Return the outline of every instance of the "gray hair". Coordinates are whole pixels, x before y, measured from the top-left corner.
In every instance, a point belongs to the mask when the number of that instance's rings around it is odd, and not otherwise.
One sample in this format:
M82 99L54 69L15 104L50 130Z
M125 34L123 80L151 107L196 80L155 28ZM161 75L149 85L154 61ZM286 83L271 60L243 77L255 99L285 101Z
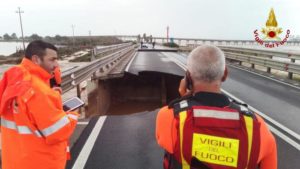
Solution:
M210 45L202 45L193 50L189 55L187 61L187 68L189 71L193 80L198 81L208 82L210 83L216 81L221 80L224 74L225 66L225 56L224 54L218 47Z

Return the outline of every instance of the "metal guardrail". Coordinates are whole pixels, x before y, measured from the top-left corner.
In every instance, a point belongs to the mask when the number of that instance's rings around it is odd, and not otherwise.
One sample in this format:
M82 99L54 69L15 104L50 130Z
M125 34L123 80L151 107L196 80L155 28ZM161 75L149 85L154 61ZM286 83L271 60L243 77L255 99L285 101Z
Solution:
M291 59L294 60L300 60L300 54L295 53L293 52L275 51L259 49L240 48L234 47L226 47L220 46L218 47L227 52L239 53L244 54L251 54L259 56L271 57L274 56L278 57Z
M101 69L108 67L112 65L123 56L130 51L134 49L134 45L128 45L128 44L121 47L129 46L116 52L108 55L99 59L95 60L88 64L83 66L78 67L71 71L63 72L62 77L62 89L64 93L75 87L81 83L83 81L89 78L95 73ZM118 48L113 48L116 49Z
M300 64L298 64L291 62L280 61L274 60L270 58L264 58L262 57L243 54L228 52L225 51L226 58L243 62L251 63L253 66L254 68L254 65L258 65L263 66L268 68L268 72L270 73L270 70L273 69L285 71L289 73L289 78L292 79L292 77L293 73L300 74Z
M241 48L235 47L221 46L217 46L225 52L226 56L226 58L233 60L239 61L241 65L242 62L251 63L253 68L257 65L267 67L267 72L270 73L272 68L273 69L279 70L283 71L288 72L288 78L291 79L293 78L293 73L300 74L300 64L295 63L296 60L300 60L300 54L296 53L280 51L263 50L257 49ZM276 57L283 58L288 60L289 58L291 62L285 61L279 61L274 59L272 59ZM189 51L192 49L187 49L183 51Z
M92 50L94 50L94 54L97 55L104 53L109 51L118 49L130 46L131 45L133 44L131 43L123 43L121 44L112 45L108 46L104 46L99 48L98 46L98 48L96 47Z

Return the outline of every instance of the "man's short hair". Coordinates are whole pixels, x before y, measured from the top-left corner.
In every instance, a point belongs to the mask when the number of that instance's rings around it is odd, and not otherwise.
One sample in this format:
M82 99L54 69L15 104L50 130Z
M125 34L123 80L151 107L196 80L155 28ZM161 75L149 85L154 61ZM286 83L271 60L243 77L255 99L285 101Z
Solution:
M187 68L189 71L193 80L197 81L210 82L221 80L224 74L225 68L225 56L223 52L217 47L212 45L202 45L193 50L189 55L187 61Z
M46 53L46 50L47 48L50 49L57 51L57 48L53 45L49 43L45 42L41 40L35 40L37 41L32 41L27 47L25 51L25 57L29 59L31 59L33 55L36 55L39 56L42 60Z

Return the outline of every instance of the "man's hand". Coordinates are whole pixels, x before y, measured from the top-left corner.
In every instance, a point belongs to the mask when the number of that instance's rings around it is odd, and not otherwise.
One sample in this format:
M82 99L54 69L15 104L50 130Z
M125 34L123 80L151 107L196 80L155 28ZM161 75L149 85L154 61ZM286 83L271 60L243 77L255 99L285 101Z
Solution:
M179 91L180 96L184 96L189 95L193 92L192 91L187 89L187 85L186 80L187 79L183 78L180 83L178 91Z
M60 87L53 87L52 89L59 92L61 95L62 93L62 88Z

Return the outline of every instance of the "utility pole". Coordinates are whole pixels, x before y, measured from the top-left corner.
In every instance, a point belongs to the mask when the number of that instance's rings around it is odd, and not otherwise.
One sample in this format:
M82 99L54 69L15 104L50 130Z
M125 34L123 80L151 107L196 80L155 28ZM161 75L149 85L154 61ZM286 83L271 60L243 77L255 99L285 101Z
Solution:
M89 36L91 48L91 61L95 60L94 48L92 44L91 34L91 30L89 30Z
M19 14L20 22L22 36L23 48L25 53L25 45L23 31L22 22L21 13L24 13L24 11L21 11L20 7L18 7L18 11L15 12Z
M169 41L169 26L167 26L167 44Z
M75 25L72 24L71 27L72 25L73 38L73 51L75 47L74 45L75 43L74 35L74 31Z
M91 30L89 30L89 33L90 45L93 46L92 43L91 34Z

